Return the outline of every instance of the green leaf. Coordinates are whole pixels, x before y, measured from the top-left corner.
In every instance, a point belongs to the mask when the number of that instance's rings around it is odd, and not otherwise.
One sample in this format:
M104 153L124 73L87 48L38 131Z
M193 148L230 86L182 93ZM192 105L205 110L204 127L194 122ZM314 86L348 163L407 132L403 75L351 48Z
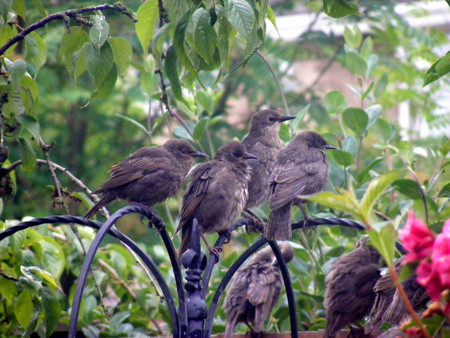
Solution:
M113 54L113 59L114 63L119 67L120 74L124 74L128 67L130 63L132 55L132 50L131 46L127 40L123 38L119 37L112 37L109 42L111 46Z
M106 42L100 50L96 49L91 43L86 50L86 63L87 69L90 74L94 78L96 86L101 85L110 74L113 67L113 56L111 46Z
M96 88L95 92L91 95L91 99L99 99L104 98L110 95L113 90L114 89L117 78L117 67L114 65L104 81L96 84Z
M39 35L33 32L25 37L26 55L26 60L30 63L35 65L38 70L41 67L45 64L47 56L47 46L44 41Z
M31 322L34 312L34 308L32 300L32 296L30 292L25 289L17 298L14 307L14 314L17 320L25 331Z
M369 120L368 116L364 110L357 108L347 108L343 114L343 121L345 125L359 136L363 135L367 128Z
M26 19L26 9L25 0L14 0L12 5L12 9L16 14L20 16L24 19Z
M22 163L22 169L26 172L33 172L36 167L36 155L33 149L27 140L23 138L19 138L18 140L19 144L19 149L21 158L23 162Z
M346 151L340 150L332 150L327 152L327 155L332 158L335 162L336 164L344 166L349 166L354 163L354 158L352 154Z
M327 207L347 213L357 218L361 218L359 211L359 206L353 192L347 191L341 189L341 194L331 193L333 192L321 192L314 195L308 196L307 200L318 203Z
M255 19L254 12L252 8L248 2L244 0L228 0L226 7L226 14L229 21L234 28L241 34L248 37L250 36L253 30L255 23Z
M363 78L367 77L366 76L367 70L367 65L365 61L355 52L348 52L345 58L347 66L351 72L358 75Z
M365 220L369 220L369 216L372 211L373 207L376 202L387 188L396 180L400 177L404 175L404 170L394 170L386 173L372 180L369 185L362 199L360 204L361 208L361 212Z
M87 49L92 45L89 43L85 43L80 49L73 54L73 69L71 72L75 82L87 69L86 56Z
M310 107L310 104L308 104L296 114L296 118L295 119L292 123L293 123L294 130L296 130L300 129L301 125L302 122L305 116L308 112Z
M355 25L352 30L350 29L346 26L344 30L344 37L345 41L351 48L356 49L359 47L362 41L362 34L357 25Z
M16 89L20 87L21 81L22 79L25 75L27 67L27 63L25 61L21 60L17 60L13 62L5 58L6 66L11 76L11 82L14 89Z
M29 115L20 114L17 117L22 126L29 131L36 140L38 140L40 135L40 126L37 120L33 117Z
M214 111L214 102L212 96L207 92L201 91L197 91L195 98L196 102L209 114L212 114Z
M42 303L44 311L44 321L47 338L55 331L59 322L61 315L61 308L58 300L55 294L48 288L44 286L41 290Z
M164 71L171 83L173 95L180 101L184 101L182 94L180 79L178 72L177 55L173 46L172 46L167 50L166 57L164 63Z
M272 24L280 36L280 34L278 30L276 22L276 18L273 10L271 6L269 5L268 4L266 14L267 18Z
M366 63L367 67L367 70L365 75L367 79L368 78L372 75L373 70L377 67L379 60L377 55L375 54L371 54L368 58Z
M367 129L374 125L381 115L382 111L382 109L381 105L380 105L376 104L378 105L373 105L369 107L367 107L365 111L366 111L367 114L369 119L367 127Z
M11 8L13 1L11 0L4 0L0 2L0 26L5 25L8 20L9 12Z
M365 99L370 93L373 89L374 87L374 83L375 82L371 81L368 87L361 96L362 99Z
M379 119L378 119L374 125L374 130L379 140L383 141L384 143L388 144L392 141L396 134L396 130L394 126L390 123L381 118Z
M447 184L443 186L438 195L439 198L444 197L450 198L450 183L447 183Z
M357 155L359 146L358 141L355 137L350 135L344 138L342 146L342 150L343 150L350 153L351 154L355 157Z
M87 33L83 31L81 27L74 26L70 28L70 33L67 32L63 35L58 55L59 59L63 62L70 74L72 74L74 70L74 64L75 58L74 54L78 51L89 41L89 37Z
M387 73L385 73L376 84L375 86L374 93L375 98L378 99L382 96L385 91L386 88L389 80L389 74Z
M24 76L22 79L21 84L24 89L28 89L31 96L35 101L38 97L39 92L38 91L38 87L35 81L29 76Z
M12 280L2 277L0 277L0 294L6 299L8 303L12 303L15 296L17 295L18 291L16 285Z
M194 25L194 45L196 50L201 57L209 64L213 62L213 58L216 47L216 43L217 37L215 32L213 28L210 24L211 20L209 12L205 9L200 7L193 13L192 17L192 21Z
M435 81L450 72L450 50L447 54L442 57L435 62L427 71L424 78L424 82L423 86L425 86Z
M158 0L147 0L140 6L138 10L136 15L138 20L135 26L136 33L141 44L144 54L147 54L150 41L153 37L156 24L159 18Z
M396 189L396 190L410 198L414 200L420 199L424 196L423 195L422 189L417 182L409 179L399 179L401 180L396 180L393 184L393 185Z
M368 57L372 54L373 48L373 42L370 36L366 38L363 43L360 50L360 55L363 59L367 61Z
M204 118L206 119L201 119L196 125L194 129L193 135L195 140L200 141L202 138L209 123L209 118Z
M58 288L59 286L56 280L60 278L64 270L66 263L65 255L60 246L53 238L48 237L44 237L41 243L42 251L41 263L43 267L46 271L43 271L43 277L45 281Z
M372 244L382 256L385 262L392 263L394 257L395 251L395 243L397 238L397 234L393 225L389 224L383 226L379 232L375 229L367 230L367 232L370 238L370 244Z
M142 124L135 120L127 116L126 116L119 114L114 114L120 118L124 119L124 120L129 122L137 127L143 131L146 135L150 135L150 134L147 130L145 126L142 125Z
M325 96L325 107L328 113L332 115L333 114L338 114L343 112L347 107L347 102L345 96L340 91L336 90L334 91L328 92Z
M141 76L141 87L148 98L151 98L155 92L158 86L157 81L157 77L156 77L154 72L143 72Z
M325 13L329 16L335 18L340 18L349 15L356 15L360 14L358 6L356 0L323 0L323 4Z
M94 24L91 28L89 32L89 36L90 40L95 48L100 49L106 41L109 35L110 29L110 27L106 20L104 15L100 12L100 14L96 15L94 18Z
M366 167L359 171L356 176L356 180L361 184L363 183L370 178L369 173L374 167L384 159L383 157L378 157L371 161Z
M4 46L10 39L17 35L17 29L15 25L3 25L3 27L0 23L0 46ZM13 44L12 46L7 49L3 55L6 56L13 52L17 45L18 44Z

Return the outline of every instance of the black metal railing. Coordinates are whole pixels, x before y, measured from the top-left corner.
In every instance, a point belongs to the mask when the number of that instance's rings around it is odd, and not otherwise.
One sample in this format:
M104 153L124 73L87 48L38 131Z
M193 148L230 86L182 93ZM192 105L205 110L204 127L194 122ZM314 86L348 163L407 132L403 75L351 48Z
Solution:
M198 222L194 219L190 247L182 256L181 260L186 272L185 283L183 284L181 268L171 239L165 228L165 223L148 208L141 206L128 206L119 210L112 215L103 223L76 216L53 216L38 218L15 225L0 233L0 240L27 228L44 224L74 224L88 226L99 230L96 235L87 253L80 273L72 307L69 328L69 337L75 337L83 290L95 255L101 243L107 234L114 237L129 247L141 260L155 278L161 289L168 308L174 337L210 337L215 313L221 297L232 277L245 261L259 249L268 243L272 248L279 265L285 287L289 310L291 331L292 338L298 337L297 315L293 290L288 269L282 257L279 247L275 241L267 241L264 237L260 238L241 255L231 266L219 284L208 307L205 301L209 283L214 266L218 261L216 255L210 254L208 258L201 250ZM164 278L151 258L133 241L114 227L116 221L128 213L137 213L148 220L149 226L153 226L158 230L168 254L175 278L178 303L178 308L167 284ZM292 224L293 229L324 225L329 226L343 226L362 230L366 228L360 223L349 219L331 218L317 218L308 220L306 224L302 222ZM221 233L215 244L215 248L221 248L230 234ZM250 218L239 221L232 226L231 231L253 222ZM402 245L397 242L397 247L404 252Z

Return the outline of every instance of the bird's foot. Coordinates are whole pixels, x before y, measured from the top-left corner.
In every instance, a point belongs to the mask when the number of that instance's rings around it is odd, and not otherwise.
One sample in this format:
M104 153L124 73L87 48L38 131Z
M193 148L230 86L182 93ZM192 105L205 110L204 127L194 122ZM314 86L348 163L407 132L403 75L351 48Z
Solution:
M225 231L219 233L219 235L222 235L222 233L225 237L224 244L228 244L230 242L231 238L231 231L230 229L226 229Z
M222 248L220 247L209 247L208 249L212 255L214 255L216 258L216 262L218 262L220 257L220 253L222 252Z
M245 229L247 233L251 233L254 232L259 233L263 233L266 223L260 218L252 212L246 208L245 212L250 216L249 220L251 221L247 224L245 224Z

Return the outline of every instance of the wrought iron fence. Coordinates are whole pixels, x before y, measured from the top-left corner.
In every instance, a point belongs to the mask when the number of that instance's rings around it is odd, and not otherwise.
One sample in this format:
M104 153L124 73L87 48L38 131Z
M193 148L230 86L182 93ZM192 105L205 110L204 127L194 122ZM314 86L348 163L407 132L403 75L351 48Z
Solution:
M210 337L216 310L223 292L233 276L245 261L260 248L268 243L271 247L278 262L283 279L287 297L290 317L291 334L294 338L298 337L297 322L297 315L293 290L289 272L287 266L282 257L279 247L275 241L267 241L264 237L260 238L243 253L231 266L219 284L208 308L206 298L209 283L214 266L219 261L214 254L210 254L208 258L201 250L199 231L197 223L194 219L190 247L183 255L181 260L185 270L185 282L183 283L182 272L173 243L165 228L164 222L152 213L151 209L141 206L128 206L119 210L112 215L103 223L76 216L67 215L38 218L15 225L0 233L0 241L17 232L32 227L44 224L74 224L99 229L87 253L80 273L72 307L69 328L69 338L75 337L83 290L95 255L102 241L107 234L114 237L125 244L142 259L143 264L147 267L158 283L164 296L172 323L173 337ZM137 213L148 220L149 226L153 226L158 230L170 260L175 279L178 302L178 307L163 276L150 256L145 253L134 241L120 232L114 225L117 220L130 213ZM292 224L293 230L322 225L329 226L342 226L362 230L366 228L360 223L349 219L331 218L317 218L308 220L306 224L302 222ZM221 233L215 244L215 248L221 248L227 237L226 233ZM247 219L239 221L232 226L231 231L241 226L248 225L252 220ZM404 252L401 244L397 242L397 248Z

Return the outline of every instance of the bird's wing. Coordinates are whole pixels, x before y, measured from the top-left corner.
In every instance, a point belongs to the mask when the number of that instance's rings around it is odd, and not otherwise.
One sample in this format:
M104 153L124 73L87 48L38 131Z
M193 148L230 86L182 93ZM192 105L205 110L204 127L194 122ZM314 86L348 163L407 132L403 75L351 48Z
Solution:
M208 162L194 168L190 175L190 182L186 192L183 197L182 206L181 212L179 217L180 221L176 232L183 228L183 227L193 216L198 206L204 198L209 187L211 180L214 175L215 171L214 163Z
M101 192L119 187L120 186L130 183L143 177L143 176L151 174L159 171L163 171L163 168L168 168L172 167L170 159L164 149L156 147L149 147L147 148L142 148L137 151L124 160L115 165L108 171L111 175L96 192Z

